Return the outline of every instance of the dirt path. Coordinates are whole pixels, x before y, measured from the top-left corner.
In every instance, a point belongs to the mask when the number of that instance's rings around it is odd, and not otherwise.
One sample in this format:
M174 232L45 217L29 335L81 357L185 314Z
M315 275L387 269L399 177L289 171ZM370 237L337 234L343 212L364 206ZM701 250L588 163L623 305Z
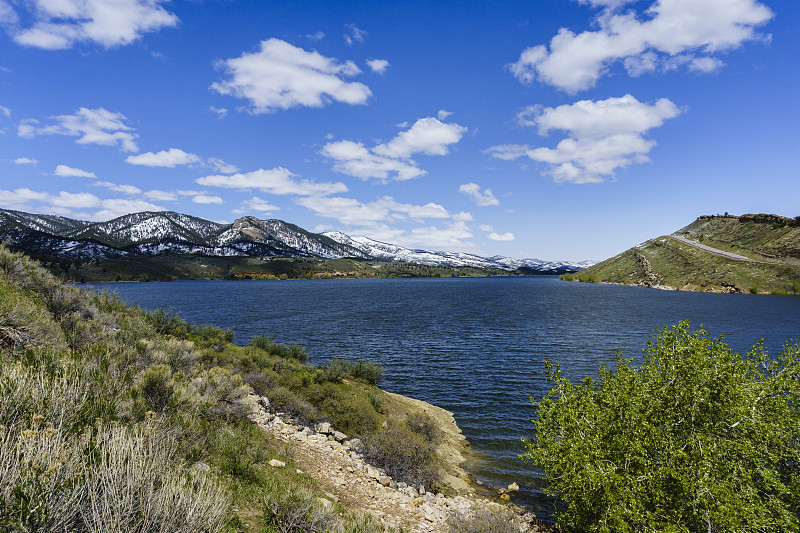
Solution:
M688 239L684 237L672 234L674 235L670 235L671 238L683 243L713 254L722 256L731 259L741 261L763 263L769 263L765 261L760 261L740 255L710 247Z

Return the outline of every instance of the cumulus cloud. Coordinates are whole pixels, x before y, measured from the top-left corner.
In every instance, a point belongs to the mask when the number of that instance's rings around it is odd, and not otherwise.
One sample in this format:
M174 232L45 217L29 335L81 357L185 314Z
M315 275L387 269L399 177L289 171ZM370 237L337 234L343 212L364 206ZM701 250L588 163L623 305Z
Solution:
M755 29L767 23L774 15L770 9L756 0L657 0L641 13L632 9L624 11L620 8L629 2L625 0L588 0L581 2L604 8L595 20L598 30L577 33L562 27L548 45L539 45L524 49L518 60L508 66L514 76L523 83L531 83L536 80L573 93L593 87L615 62L621 61L630 75L636 76L661 69L669 71L671 60L678 56L689 59L685 62L694 72L714 72L724 65L721 60L710 55L737 48L745 42L762 38Z
M652 104L642 103L629 94L622 97L598 101L586 100L553 108L537 106L524 110L519 117L522 124L537 127L540 135L546 135L552 130L566 132L566 137L553 148L542 147L532 148L526 145L505 145L493 146L486 151L496 158L510 160L525 156L545 165L547 174L551 175L557 182L596 183L613 176L616 169L624 168L633 163L643 163L649 161L647 155L657 142L643 137L649 130L661 126L665 120L678 116L682 111L668 99L661 99Z
M200 164L213 169L219 172L228 174L237 172L239 168L218 158L209 158L205 160L201 157L195 154L186 152L180 149L174 148L167 150L163 150L156 153L150 152L129 156L126 158L126 162L130 164L152 167L158 167L173 168L177 166L187 166L196 164Z
M476 205L481 206L486 206L499 205L499 201L487 187L482 193L478 184L470 182L471 183L463 184L459 187L459 191L469 196Z
M379 223L411 219L417 221L422 221L428 219L446 219L451 218L450 213L441 205L434 203L428 203L424 205L406 204L398 202L391 196L383 196L372 202L363 203L353 198L337 197L313 197L297 198L296 203L309 209L321 217L337 219L342 224L353 226L373 226Z
M363 144L346 140L326 144L321 150L321 154L335 161L333 169L338 172L365 180L374 178L386 182L394 180L401 181L418 177L427 174L411 158L414 154L437 155L448 155L450 147L461 140L468 128L452 123L444 123L433 117L420 118L409 128L385 143L379 144L370 149Z
M143 200L118 198L102 199L90 193L70 193L62 190L57 194L23 188L13 190L0 190L0 204L6 208L40 212L46 212L59 214L67 216L75 216L75 210L82 210L80 215L93 220L106 220L127 214L144 211L163 211L167 209Z
M0 105L0 116L3 116L7 118L11 116L11 110L8 108L4 106Z
M410 237L400 240L410 245L435 249L441 249L460 250L464 249L467 245L464 241L474 236L466 223L462 221L454 221L442 227L438 226L432 226L412 229Z
M346 32L343 37L347 45L350 46L357 42L359 43L363 43L367 35L367 32L361 29L355 24L345 24Z
M373 60L369 60L366 62L373 72L380 74L384 74L390 65L388 60L382 59L375 59Z
M297 107L322 107L333 101L351 104L364 104L371 95L370 89L362 83L345 81L348 77L355 76L361 72L352 60L341 63L335 59L326 57L315 51L310 52L281 40L274 38L260 42L260 50L237 57L219 62L218 66L228 75L228 79L213 83L210 88L218 93L244 99L250 103L249 111L256 114L266 113Z
M135 141L139 136L124 122L128 119L120 113L109 111L103 108L91 109L81 107L73 115L60 115L49 117L55 122L48 125L40 125L40 121L33 119L23 119L18 126L18 136L25 138L31 138L41 135L61 135L77 137L76 144L95 144L109 146L119 146L123 151L130 152L139 151Z
M282 167L277 167L269 170L261 169L246 173L238 173L231 175L212 175L199 178L195 180L199 185L244 190L251 190L255 189L272 194L281 195L322 196L344 192L348 190L342 182L316 182L308 179L296 180L297 175Z
M157 201L177 201L178 197L176 193L168 191L158 190L150 190L143 193L144 197L150 200Z
M100 201L100 209L91 215L92 220L103 221L110 220L127 214L148 211L166 211L166 208L143 200L135 199L108 199Z
M87 171L77 168L70 167L66 165L57 165L54 174L61 177L73 177L94 178L98 177L92 172Z
M516 239L513 233L509 232L502 234L491 232L487 237L492 240L497 241L512 241Z
M192 197L192 202L200 204L220 204L224 203L223 199L219 196L213 195L200 194Z
M118 184L106 181L96 181L92 183L92 186L103 187L116 192L120 192L127 195L137 195L142 193L142 190L132 185Z
M34 165L38 164L38 160L34 158L22 157L20 157L15 159L14 158L13 162L18 165Z
M92 42L108 48L130 44L146 33L177 25L178 17L161 7L165 0L28 0L14 3L19 11L15 11L8 2L0 2L0 12L5 28L15 41L20 45L50 50L67 49L77 43Z
M280 207L271 204L266 200L255 196L250 199L243 202L241 208L234 210L234 213L241 214L246 214L255 211L262 213L269 213L280 210Z
M188 165L201 163L203 159L194 154L175 148L171 148L168 150L163 150L156 153L150 152L128 156L125 161L130 164L152 167L160 167L173 168L179 165Z

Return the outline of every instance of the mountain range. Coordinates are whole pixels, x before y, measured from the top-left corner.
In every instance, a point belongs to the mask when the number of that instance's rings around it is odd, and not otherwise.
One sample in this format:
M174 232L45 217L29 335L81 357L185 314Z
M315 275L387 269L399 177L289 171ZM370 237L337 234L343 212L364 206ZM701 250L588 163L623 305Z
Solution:
M0 209L0 239L8 242L10 246L36 255L73 260L91 260L175 254L189 254L212 257L313 257L329 259L346 258L361 260L396 261L428 266L492 268L510 271L524 270L533 273L555 273L574 272L590 266L595 262L546 261L535 259L516 259L502 256L484 257L472 254L411 249L361 236L350 236L340 232L312 233L296 225L277 219L262 220L251 216L236 219L232 224L225 224L173 212L144 212L129 214L104 222L83 221L55 215L36 214Z

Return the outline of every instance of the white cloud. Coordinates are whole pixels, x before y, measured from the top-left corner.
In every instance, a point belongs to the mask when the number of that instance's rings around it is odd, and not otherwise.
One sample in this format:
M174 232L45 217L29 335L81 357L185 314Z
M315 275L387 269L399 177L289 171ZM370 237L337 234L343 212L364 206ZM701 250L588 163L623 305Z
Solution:
M514 234L510 232L502 234L492 232L487 237L492 240L497 241L511 241L515 240Z
M239 167L232 164L229 164L222 160L217 158L208 158L206 164L217 171L225 174L229 174L234 173L240 170Z
M8 108L4 106L0 105L0 115L4 116L7 118L11 116L11 110Z
M220 108L213 106L209 106L209 110L217 114L218 118L221 119L227 118L226 117L228 113L228 109L226 108Z
M384 74L390 65L388 60L382 59L375 59L373 60L369 60L366 62L373 72L380 74Z
M223 95L229 95L250 101L250 112L258 114L300 106L321 107L333 101L351 104L364 104L371 95L369 88L362 83L345 81L345 77L351 77L361 72L352 60L341 63L334 59L326 57L315 51L310 52L281 40L273 38L261 42L259 52L245 53L239 57L222 61L217 65L229 74L229 79L211 84L211 89Z
M93 186L104 187L116 192L120 192L127 195L137 195L142 193L142 190L132 185L116 184L111 182L103 181L96 181L91 184Z
M449 150L449 146L458 143L468 128L455 124L443 123L434 117L419 118L410 129L400 132L397 136L387 143L376 146L373 150L376 154L397 158L407 158L416 153L421 153L429 155L446 155Z
M242 214L246 214L253 211L257 211L263 213L269 213L280 210L280 207L271 204L266 200L255 196L250 199L243 202L241 208L234 210L235 213Z
M352 198L336 197L315 197L297 198L296 203L311 210L320 216L336 219L341 223L352 226L373 226L379 223L411 219L417 221L429 219L447 219L452 217L443 206L433 203L423 205L405 204L399 203L390 196L383 196L372 202L364 203Z
M102 199L90 193L72 193L61 191L57 194L33 190L25 188L19 188L13 191L7 190L0 190L0 205L6 208L42 212L48 212L60 214L66 216L76 216L74 210L82 210L95 209L94 213L90 213L85 217L95 220L108 220L126 214L144 211L164 211L165 208L143 200L115 198L109 199Z
M161 190L151 190L143 193L144 197L150 200L159 201L177 201L178 197L174 192L165 191Z
M247 173L238 173L230 176L220 175L212 175L199 178L195 180L199 185L244 190L257 189L271 194L284 195L319 196L344 192L348 190L342 182L316 182L306 179L298 181L293 178L297 176L281 166L269 170L261 169Z
M414 178L427 174L410 158L415 154L438 155L446 155L451 145L457 144L468 129L457 124L444 123L431 116L417 120L409 129L402 131L388 142L369 149L361 143L346 140L326 144L319 153L337 162L332 169L338 172L365 180L372 178L379 179L385 182L395 180L400 181Z
M586 100L554 108L536 107L528 109L523 115L525 124L537 127L540 134L544 135L553 130L566 132L567 137L560 141L555 148L540 147L532 148L526 145L502 145L491 147L487 151L495 157L508 160L524 156L546 165L547 171L557 182L594 183L602 182L607 177L613 177L615 170L633 164L650 161L646 155L656 145L655 141L646 139L643 135L651 129L662 125L665 120L678 116L682 111L668 99L660 99L651 105L640 102L630 94L622 97L598 101Z
M483 224L478 226L478 228L482 231L487 232L491 232L493 231L493 227L490 225Z
M34 165L38 164L38 160L33 158L24 157L20 157L15 159L14 158L13 162L18 165Z
M471 183L463 184L458 188L460 192L468 195L477 206L486 206L499 205L499 201L488 188L481 192L478 184L470 182Z
M140 38L143 33L156 31L164 27L176 26L178 18L160 6L165 0L29 0L15 3L22 10L25 20L30 22L29 27L21 27L19 14L5 2L0 3L0 13L3 17L3 24L16 42L20 45L52 50L69 48L79 42L93 42L107 48L129 44Z
M318 31L313 34L306 34L305 37L310 40L314 41L318 41L323 39L324 38L326 34L322 31Z
M38 119L23 119L18 126L18 136L25 138L32 138L38 135L63 135L77 137L76 144L95 144L109 146L119 145L123 151L134 152L138 150L135 140L139 136L131 131L134 129L124 123L127 119L124 115L101 108L94 109L80 108L72 115L59 115L51 117L56 123L40 127Z
M223 199L220 196L200 194L193 197L192 202L200 204L220 204L224 203Z
M344 224L354 226L370 226L385 220L389 213L385 206L378 205L374 203L364 204L353 198L335 197L304 197L294 200L300 205L309 209L318 215L327 218L333 218Z
M347 24L345 26L347 30L343 37L345 41L348 46L352 46L355 42L362 43L364 42L367 35L367 32L359 28L354 24Z
M110 220L127 214L148 211L166 211L166 208L138 199L107 199L100 202L101 209L92 214L91 219L101 221Z
M453 112L442 109L437 112L437 118L441 121L445 120L446 119L450 116L454 114Z
M473 217L471 213L462 211L462 212L457 213L452 216L453 220L460 221L468 222L469 221L473 221Z
M427 248L451 250L462 250L469 246L464 241L474 236L465 222L461 221L455 221L448 224L444 227L432 226L420 228L414 228L411 232L411 236L403 241L410 245Z
M548 44L527 48L522 52L518 61L509 65L511 71L522 83L532 83L535 79L571 93L590 88L618 61L622 61L630 74L635 76L661 68L667 70L671 58L680 55L689 57L690 68L696 72L713 72L722 67L722 61L707 55L726 51L737 48L745 42L762 38L754 29L767 23L774 15L770 9L756 0L657 0L641 13L631 10L618 13L617 8L631 2L610 0L587 0L595 7L605 7L595 21L600 29L577 34L566 28L561 28ZM697 53L706 55L699 63L692 63Z
M66 165L57 165L54 174L61 177L73 177L94 178L98 177L92 172L87 171L77 168L70 167Z
M408 162L372 154L363 144L345 140L326 144L319 153L337 162L333 166L334 171L365 180L372 178L376 178L386 182L393 180L401 181L415 178L425 174L425 171L417 167L413 161Z
M163 150L156 153L150 152L128 156L125 161L130 164L152 167L160 167L173 168L179 165L189 165L203 162L201 157L176 148L171 148L166 151Z

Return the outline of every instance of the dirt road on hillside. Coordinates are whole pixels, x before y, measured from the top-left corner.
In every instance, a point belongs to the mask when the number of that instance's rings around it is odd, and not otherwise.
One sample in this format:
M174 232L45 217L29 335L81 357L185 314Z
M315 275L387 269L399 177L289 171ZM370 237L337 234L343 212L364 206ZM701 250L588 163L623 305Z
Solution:
M672 234L670 237L678 241L710 253L731 259L741 261L763 263L768 263L765 261L759 261L744 256L721 250L689 240L684 237Z

